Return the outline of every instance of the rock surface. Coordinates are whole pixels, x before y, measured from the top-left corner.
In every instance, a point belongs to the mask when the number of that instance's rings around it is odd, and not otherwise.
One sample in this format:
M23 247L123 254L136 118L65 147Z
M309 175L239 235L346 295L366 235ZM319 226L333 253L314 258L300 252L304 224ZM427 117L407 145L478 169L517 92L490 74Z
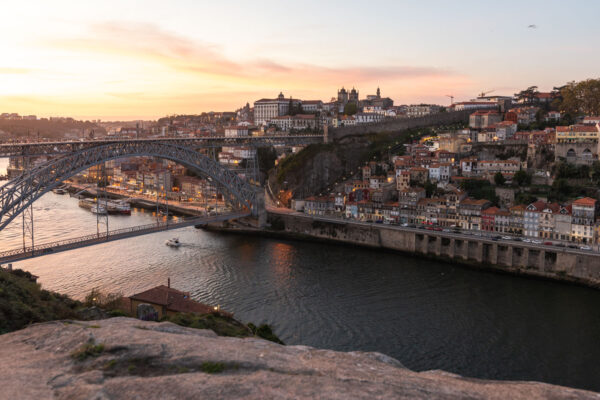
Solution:
M405 368L396 360L378 353L351 352L347 353L316 349L304 346L284 346L259 339L218 337L211 331L186 328L169 323L146 322L128 318L114 318L100 321L61 321L38 324L23 330L3 335L0 350L0 399L7 399L220 399L390 399L407 398L440 399L600 399L600 394L534 382L507 382L478 380L438 371L414 372Z

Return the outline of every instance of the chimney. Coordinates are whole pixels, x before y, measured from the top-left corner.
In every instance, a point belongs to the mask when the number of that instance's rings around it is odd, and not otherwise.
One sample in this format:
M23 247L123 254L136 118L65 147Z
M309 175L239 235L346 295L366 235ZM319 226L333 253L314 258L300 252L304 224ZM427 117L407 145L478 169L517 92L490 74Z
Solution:
M168 286L170 289L170 278L168 278Z

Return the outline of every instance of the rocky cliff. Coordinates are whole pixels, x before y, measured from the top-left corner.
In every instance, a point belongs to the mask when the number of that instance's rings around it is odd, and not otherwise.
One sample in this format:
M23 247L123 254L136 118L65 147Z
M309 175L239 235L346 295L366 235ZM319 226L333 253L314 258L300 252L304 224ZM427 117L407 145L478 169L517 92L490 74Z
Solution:
M439 371L415 372L406 369L397 361L382 354L357 352L344 353L301 346L284 346L254 338L241 339L216 336L212 331L187 328L169 323L144 322L127 317L90 322L60 321L37 324L26 329L3 335L0 350L0 399L7 399L205 399L397 399L401 398L448 399L600 399L600 394L534 382L500 382L471 379Z

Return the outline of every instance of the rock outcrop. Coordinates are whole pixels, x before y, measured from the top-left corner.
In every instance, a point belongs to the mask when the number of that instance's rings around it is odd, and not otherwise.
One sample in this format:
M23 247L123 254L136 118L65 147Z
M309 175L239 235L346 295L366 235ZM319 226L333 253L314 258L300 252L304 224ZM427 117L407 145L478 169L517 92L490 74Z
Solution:
M406 369L396 360L379 353L351 352L347 353L316 349L304 346L284 346L259 339L219 337L211 331L186 328L169 323L146 322L122 317L98 321L62 321L42 323L3 336L0 348L0 399L241 399L387 399L410 398L435 399L600 399L600 394L534 382L505 382L471 379L439 371L417 372Z

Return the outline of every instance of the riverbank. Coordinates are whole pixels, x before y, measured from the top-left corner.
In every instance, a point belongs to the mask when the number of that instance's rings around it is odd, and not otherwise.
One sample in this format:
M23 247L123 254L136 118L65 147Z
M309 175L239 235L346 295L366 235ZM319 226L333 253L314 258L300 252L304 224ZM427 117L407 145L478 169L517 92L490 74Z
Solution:
M269 211L268 215L270 224L269 228L259 229L239 224L228 223L208 226L207 230L241 234L261 235L266 237L334 243L393 251L412 256L417 256L478 269L486 269L516 275L527 276L577 284L600 289L600 254L578 250L552 247L513 241L496 241L487 238L465 235L343 220L329 220L325 218L315 218L299 214Z
M108 190L105 193L107 198L112 199L127 200L131 206L151 211L156 211L156 201L153 201L141 198L113 192ZM177 216L183 216L185 217L203 215L205 213L203 208L190 205L184 205L169 203L169 212ZM91 198L97 196L97 193L95 189L87 188L84 186L70 183L65 185L69 194L74 194L79 193L79 196Z

